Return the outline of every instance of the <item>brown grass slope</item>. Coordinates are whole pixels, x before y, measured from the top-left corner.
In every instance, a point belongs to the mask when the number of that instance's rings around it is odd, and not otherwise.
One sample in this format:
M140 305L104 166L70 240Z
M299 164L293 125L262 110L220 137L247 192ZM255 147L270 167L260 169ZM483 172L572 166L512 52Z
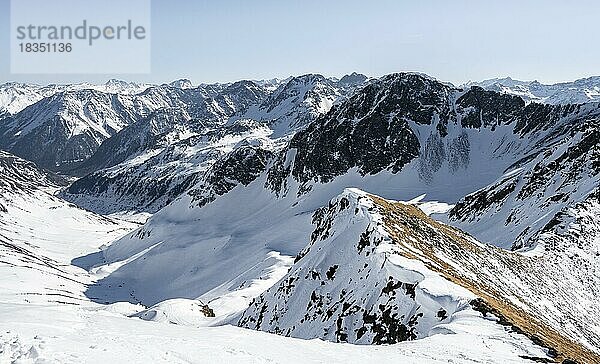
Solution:
M474 308L484 313L491 313L500 318L500 323L511 326L513 330L524 334L540 345L550 348L557 362L572 360L581 363L600 363L600 355L588 347L598 348L598 335L586 326L586 317L591 317L591 308L578 307L577 303L593 297L593 292L580 292L579 282L570 282L567 277L568 272L550 256L530 257L477 242L474 238L461 231L431 219L415 206L392 202L370 195L383 219L385 229L405 257L423 261L429 269L440 273L447 279L471 291L481 298L472 302ZM549 307L547 302L553 302Z

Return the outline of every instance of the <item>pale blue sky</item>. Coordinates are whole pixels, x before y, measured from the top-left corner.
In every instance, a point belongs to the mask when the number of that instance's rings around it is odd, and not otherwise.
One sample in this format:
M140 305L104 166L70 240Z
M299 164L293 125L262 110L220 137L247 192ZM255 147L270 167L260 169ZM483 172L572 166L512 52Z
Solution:
M351 0L212 0L152 0L152 74L141 75L11 75L8 53L9 31L9 0L0 0L0 43L2 50L0 61L0 81L71 82L85 81L102 82L110 78L159 83L179 78L190 78L194 83L282 77L313 72L337 77L355 71L375 76L401 71L419 71L456 84L471 80L508 76L528 80L536 79L549 83L600 74L600 29L598 25L600 2L592 0L569 1L515 0L490 1L474 0L422 0L418 1L398 0L361 1Z

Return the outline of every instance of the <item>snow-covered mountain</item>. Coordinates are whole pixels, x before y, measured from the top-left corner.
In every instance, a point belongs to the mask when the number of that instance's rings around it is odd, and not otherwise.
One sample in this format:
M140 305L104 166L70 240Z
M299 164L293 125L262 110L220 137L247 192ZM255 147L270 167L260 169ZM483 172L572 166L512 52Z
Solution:
M210 172L170 204L155 214L144 226L112 244L102 253L108 264L127 261L88 292L89 296L108 302L124 300L151 306L177 296L206 302L215 315L207 324L231 323L284 335L361 343L393 343L454 331L460 317L473 317L467 332L477 332L484 320L475 311L491 313L506 325L545 348L542 355L596 360L599 343L594 324L586 316L599 283L594 269L579 269L596 264L595 243L583 248L574 234L552 244L543 242L555 220L562 219L568 206L595 206L592 201L597 182L595 125L600 113L598 104L552 106L526 102L520 98L475 87L468 90L457 89L423 75L407 73L385 76L368 84L292 135L290 141L269 160L268 149L249 144ZM418 196L425 209L434 200L456 205L444 219L473 233L475 238L417 214L415 209L357 192L343 192L350 185L393 200L409 200ZM555 165L545 169L544 178L532 177L517 186L524 191L519 199L505 199L499 187L498 197L483 198L484 206L469 201L499 180L516 176L537 176L546 163ZM559 189L568 196L562 202L551 198ZM471 225L458 216L478 216ZM504 250L478 242L475 237L498 246ZM586 304L572 308L572 299ZM579 215L594 215L592 209ZM525 248L509 253L510 248Z
M150 118L152 113L164 109L180 110L186 112L192 117L209 122L215 119L221 120L232 114L245 110L249 104L263 98L262 90L253 83L246 82L252 89L240 89L240 82L230 85L191 89L183 89L165 85L148 88L144 91L134 95L109 93L88 89L60 92L39 101L13 116L4 119L0 124L0 147L33 161L46 168L80 175L84 171L92 171L104 166L101 160L97 166L92 162L86 163L104 141L115 135L125 127Z
M25 194L38 189L57 188L68 184L67 180L50 172L39 169L34 163L24 160L4 151L0 150L0 171L2 174L0 181L0 191L2 191L4 199L13 193L21 193Z
M178 88L185 89L193 88L193 86L192 82L188 79L178 79L180 80L176 80L169 83L169 86Z
M81 275L72 295L95 310L111 310L159 325L166 322L222 333L223 323L298 338L358 344L391 344L380 349L386 358L389 349L419 348L408 360L424 360L423 351L438 354L443 346L449 360L460 358L477 362L519 362L524 360L592 363L600 361L599 320L591 313L597 311L599 239L599 103L545 105L481 87L458 88L418 73L400 73L369 80L356 73L337 81L313 74L264 84L246 81L189 88L157 86L135 95L114 95L127 111L138 114L107 139L78 168L88 174L65 189L59 196L96 212L112 213L130 210L155 213L141 227L122 235L129 226L110 217L105 224L115 224L122 236L97 250L73 258L68 268ZM25 222L38 212L13 207L10 213ZM78 209L92 222L82 228L100 231L98 216ZM52 194L47 196L60 205L76 209ZM12 239L32 228L25 224ZM13 121L34 105L11 117ZM45 212L38 204L33 210Z
M279 194L286 193L291 179L300 185L299 194L309 192L315 184L325 183L352 175L364 176L357 186L369 186L368 190L396 199L409 199L424 194L430 199L459 204L450 212L450 219L482 240L507 248L531 246L536 234L562 207L583 200L598 183L598 147L597 128L600 112L599 104L573 105L552 105L527 104L520 98L474 87L467 91L453 89L434 80L413 74L389 75L371 84L293 137L287 150L282 153L268 174L269 185ZM496 186L496 197L484 192L463 197L489 185ZM516 183L521 176L529 181ZM514 196L507 200L507 195L514 192Z
M126 106L127 102L122 96L115 94L109 94L93 90L80 90L58 93L43 99L28 107L15 115L4 120L0 125L0 147L29 160L34 161L43 167L55 170L63 170L90 157L102 142L148 111L130 109Z
M142 84L112 79L103 84L98 85L87 83L43 86L32 84L26 84L14 82L7 83L0 85L0 114L4 111L14 115L26 107L54 94L67 91L94 90L107 93L120 94L136 94L141 92L151 86L147 84Z
M83 163L80 170L92 173L77 181L63 194L65 198L95 211L112 212L123 210L141 210L155 212L195 184L199 184L193 191L199 203L205 203L235 187L237 182L225 182L224 178L248 183L265 169L266 164L276 151L281 150L292 135L329 110L332 104L360 87L360 80L341 90L335 83L319 75L306 75L290 79L270 94L253 82L245 81L232 84L219 90L202 106L199 100L195 103L195 117L178 109L161 109L148 117L127 127L101 145L93 156ZM197 112L203 108L211 112ZM255 172L247 174L249 168ZM249 175L255 176L248 181Z
M595 76L570 82L566 82L554 84L543 84L537 81L523 81L515 80L509 77L491 79L478 82L470 82L464 85L464 87L479 86L485 89L518 96L529 102L531 101L550 104L577 104L598 101L600 101L600 76Z
M251 119L266 123L272 127L276 137L289 135L291 131L299 130L306 126L318 116L328 112L332 105L343 96L342 90L335 82L321 75L310 74L297 77L293 77L288 81L279 85L262 103L253 106L245 113L237 117L241 119Z
M276 147L268 137L271 131L262 125L247 121L240 121L224 127L214 126L203 131L199 134L185 134L174 131L167 134L167 142L155 145L118 164L89 174L75 182L60 195L66 199L93 211L108 213L123 211L138 211L155 212L201 181L210 180L209 187L204 191L208 196L210 188L215 187L213 173L243 150L262 146L266 154ZM116 139L111 139L109 143L103 145L101 151L106 150L108 156L114 157L109 153L117 149L109 148ZM233 170L243 169L243 163L232 165ZM124 145L129 146L126 142L130 139L124 135ZM264 164L260 167L259 174L265 168ZM180 140L175 139L180 136L186 136Z

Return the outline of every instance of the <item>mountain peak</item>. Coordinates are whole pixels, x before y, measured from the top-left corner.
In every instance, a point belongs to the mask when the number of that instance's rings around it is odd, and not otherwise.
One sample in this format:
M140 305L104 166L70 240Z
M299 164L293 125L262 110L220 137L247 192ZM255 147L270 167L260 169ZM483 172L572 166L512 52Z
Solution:
M168 84L169 86L181 89L188 89L193 88L193 86L192 82L188 79L180 79L173 81Z
M347 84L361 84L365 82L368 78L368 77L363 74L360 74L356 72L352 72L352 73L348 75L344 75L338 82L340 84L346 85Z

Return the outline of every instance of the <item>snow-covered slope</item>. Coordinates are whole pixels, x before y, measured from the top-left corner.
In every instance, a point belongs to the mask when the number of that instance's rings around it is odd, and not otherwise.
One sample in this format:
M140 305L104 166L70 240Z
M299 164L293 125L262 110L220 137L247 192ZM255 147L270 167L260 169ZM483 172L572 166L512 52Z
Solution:
M390 343L460 330L475 335L486 322L474 311L491 309L473 298L480 296L502 314L500 322L512 322L533 337L543 335L542 342L568 356L593 354L570 342L576 340L591 347L597 347L597 335L586 316L588 306L570 307L571 300L584 301L594 305L590 288L599 284L590 272L582 272L581 280L571 278L568 256L557 260L551 251L543 260L507 252L478 243L462 233L428 219L414 208L397 205L371 198L360 192L348 191L319 211L310 219L323 191L314 192L300 199L289 197L279 199L263 190L260 179L245 187L240 186L203 207L190 209L191 199L185 196L155 215L144 227L115 243L103 252L108 265L128 261L86 293L91 297L110 302L124 300L148 305L175 297L195 298L207 303L217 316L210 324L236 321L239 313L254 298L250 308L241 316L240 325L292 336L364 343ZM506 341L528 342L526 338L518 336ZM381 206L390 207L391 212L380 212ZM561 326L565 322L572 323L567 330ZM409 236L399 242L402 231ZM538 351L534 356L545 356ZM179 262L173 266L166 262Z
M321 75L310 74L292 78L286 82L281 84L260 104L255 105L238 117L260 121L266 123L273 128L275 137L285 136L296 130L302 129L317 117L329 111L333 104L347 96L362 85L364 81L347 82L341 85Z
M531 101L552 104L575 104L600 101L600 76L595 76L574 81L547 85L548 84L542 84L537 81L523 81L515 80L509 77L491 79L479 82L470 82L464 85L465 87L480 86L488 90L509 94L521 97L527 101Z
M288 80L269 95L254 82L243 81L221 88L211 96L205 107L209 111L217 105L213 112L197 112L201 101L197 101L194 116L179 109L161 109L142 120L131 125L103 143L98 150L79 170L92 172L72 185L63 195L67 199L87 208L100 212L112 212L122 210L139 210L155 212L195 184L194 193L199 203L204 203L230 190L239 182L248 184L262 172L273 153L282 149L286 141L297 131L327 111L334 101L360 87L362 78L344 83L343 93L339 91L336 83L319 75L306 75Z
M83 292L98 279L117 267L109 265L96 270L87 270L100 256L98 248L131 229L133 225L86 212L55 197L51 193L62 183L60 179L12 155L0 152L0 200L3 207L0 213L0 356L1 363L71 363L75 362L98 363L146 362L159 363L181 363L198 361L225 362L322 363L360 363L370 360L389 362L423 360L433 363L444 363L449 358L465 358L474 364L500 360L506 363L519 363L523 356L543 356L543 350L511 334L492 322L484 322L476 334L456 326L456 334L434 336L421 341L383 348L362 348L319 341L309 341L286 338L230 326L200 327L207 318L203 315L192 315L199 306L198 301L172 300L151 308L123 303L103 305L92 302ZM265 279L266 284L254 286L257 295L273 282ZM486 343L487 351L472 346L473 339ZM169 314L167 322L158 322L164 313ZM281 269L275 276L283 275L286 269ZM152 321L141 320L138 316Z
M523 158L517 160L507 168L502 176L484 188L468 195L459 201L449 215L449 222L471 232L484 241L489 241L505 247L515 249L534 246L539 231L562 209L584 200L596 188L600 185L600 131L599 126L600 116L598 104L588 104L570 111L570 107L555 109L557 121L544 127L540 131L531 133L517 141L529 140L522 154Z
M588 308L595 310L593 295L600 282L594 271L582 270L577 278L569 273L578 262L564 257L559 261L552 252L542 257L527 257L481 244L464 233L433 221L413 206L386 201L357 190L346 190L343 194L315 213L312 220L315 226L309 245L299 253L292 268L279 282L253 301L239 321L241 326L302 338L320 337L331 341L370 344L393 343L425 337L435 333L453 331L446 324L457 324L474 309L494 312L504 323L513 325L523 332L556 349L564 357L596 359L600 357L574 341L579 341L589 348L598 348L600 336L595 331L596 321L587 317ZM571 308L572 300L586 303ZM577 247L569 242L562 247ZM594 260L581 259L589 264Z
M168 323L148 322L133 318L128 318L109 309L88 309L69 306L18 306L0 303L0 361L23 363L135 363L246 363L317 364L321 363L360 364L368 362L387 363L420 363L443 364L452 361L471 364L484 363L521 364L526 360L522 357L540 355L540 349L520 342L492 321L484 321L478 333L473 335L456 326L456 334L437 335L421 340L390 346L359 346L333 343L317 340L304 340L282 337L266 333L228 326L197 329Z
M93 214L57 198L53 194L65 181L50 173L41 170L31 163L4 152L0 151L0 260L0 282L1 302L6 303L54 303L61 302L75 305L88 300L83 294L92 280L86 271L70 264L72 259L88 253L132 229L135 225L121 222Z

